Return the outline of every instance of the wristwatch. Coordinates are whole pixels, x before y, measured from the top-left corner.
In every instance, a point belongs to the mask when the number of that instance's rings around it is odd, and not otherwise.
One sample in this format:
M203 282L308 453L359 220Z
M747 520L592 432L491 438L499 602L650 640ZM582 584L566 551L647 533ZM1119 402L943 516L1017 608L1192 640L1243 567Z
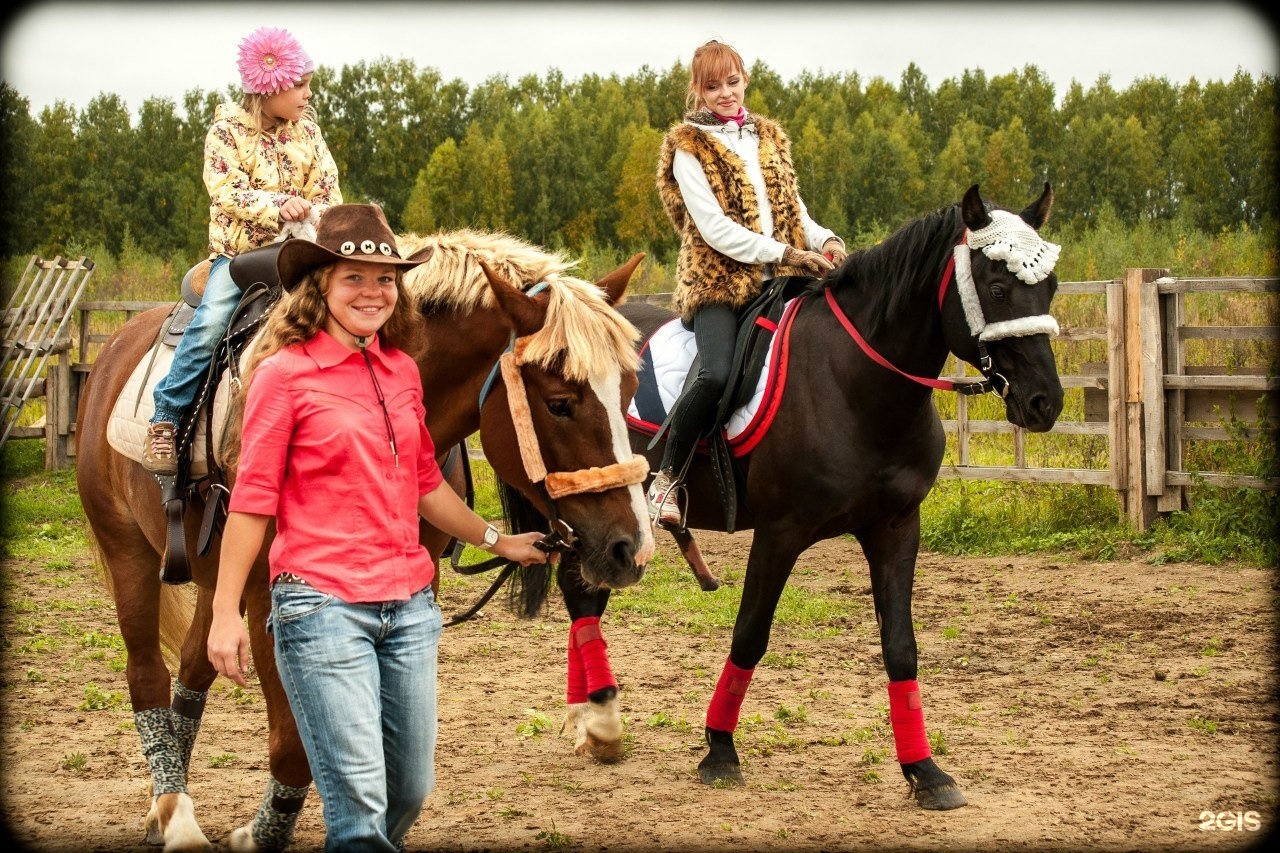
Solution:
M497 528L489 523L484 533L482 541L475 546L487 551L491 551L497 544L500 534Z

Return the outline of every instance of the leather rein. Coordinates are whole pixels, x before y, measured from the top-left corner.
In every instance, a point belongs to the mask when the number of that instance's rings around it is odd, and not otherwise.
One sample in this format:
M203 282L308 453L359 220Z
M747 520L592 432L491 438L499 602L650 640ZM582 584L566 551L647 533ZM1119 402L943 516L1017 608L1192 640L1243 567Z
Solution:
M837 303L830 287L826 287L824 291L827 303L838 320L861 350L873 361L915 383L937 389L955 392L967 396L990 392L996 393L1000 398L1005 398L1009 390L1009 382L1003 375L994 369L994 364L985 342L979 338L976 343L979 357L978 367L983 376L984 380L957 381L919 376L903 371L875 350L858 331ZM940 312L947 292L955 277L955 255L952 251L944 268L938 290L937 304ZM956 246L966 245L967 228L962 234Z

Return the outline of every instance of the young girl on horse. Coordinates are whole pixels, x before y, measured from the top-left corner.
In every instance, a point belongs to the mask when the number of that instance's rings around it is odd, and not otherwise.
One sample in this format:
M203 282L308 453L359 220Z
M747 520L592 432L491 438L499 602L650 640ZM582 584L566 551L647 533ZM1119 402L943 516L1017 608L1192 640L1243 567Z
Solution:
M533 544L542 534L503 535L468 508L442 478L426 423L421 380L413 355L425 344L401 275L427 258L400 258L394 236L377 206L348 204L333 207L320 218L316 242L291 238L280 250L277 262L281 283L291 292L272 313L255 351L246 394L239 464L223 538L208 646L209 659L218 672L244 687L250 640L239 607L245 583L273 519L277 530L270 552L271 616L275 659L324 807L327 851L396 851L434 785L437 647L443 621L431 587L435 566L419 540L418 515L445 533L526 565L547 559ZM305 796L305 789L280 792L293 800Z
M670 413L662 464L648 491L649 512L656 524L680 528L683 518L676 496L683 474L699 439L712 427L711 420L728 381L736 340L739 311L760 294L764 280L783 275L820 275L846 257L843 241L811 219L799 193L787 136L777 123L747 111L743 103L749 76L738 52L714 39L697 48L692 59L684 120L668 131L661 149L657 183L662 202L680 237L674 307L694 333L700 364Z
M240 104L219 104L205 141L203 179L210 196L209 240L212 264L202 301L183 335L169 371L154 389L155 410L149 426L142 464L154 474L172 475L177 469L175 435L196 394L241 295L229 272L231 257L275 241L285 223L304 222L342 201L336 168L310 107L313 61L287 30L262 26L251 33L239 46L239 68L244 96Z

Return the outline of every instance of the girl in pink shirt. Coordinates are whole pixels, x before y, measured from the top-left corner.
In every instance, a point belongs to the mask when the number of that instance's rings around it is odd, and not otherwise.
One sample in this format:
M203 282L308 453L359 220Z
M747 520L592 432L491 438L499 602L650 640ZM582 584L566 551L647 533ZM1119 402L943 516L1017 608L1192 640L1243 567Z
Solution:
M418 539L418 515L444 532L526 565L547 559L533 544L540 534L502 535L467 506L442 479L426 424L420 379L412 354L422 344L401 274L426 259L401 258L380 207L350 204L333 206L320 217L316 241L290 239L277 256L280 279L290 292L269 318L247 388L239 464L224 533L208 643L208 657L220 674L243 686L250 641L239 607L247 578L274 520L277 532L270 546L271 616L275 658L324 807L327 851L397 850L434 785L436 651L443 621L431 587L435 566ZM300 799L306 790L281 792Z

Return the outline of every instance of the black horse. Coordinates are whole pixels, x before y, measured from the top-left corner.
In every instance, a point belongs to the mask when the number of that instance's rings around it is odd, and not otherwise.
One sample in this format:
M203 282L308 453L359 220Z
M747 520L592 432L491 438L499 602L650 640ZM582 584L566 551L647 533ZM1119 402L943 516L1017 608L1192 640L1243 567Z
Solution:
M710 749L698 767L704 783L743 781L733 736L752 672L766 652L776 605L800 553L820 540L852 533L868 560L885 667L889 678L890 714L900 766L922 808L950 810L967 802L954 780L931 759L917 683L917 651L910 609L920 532L920 505L937 479L946 438L931 395L952 383L937 379L950 352L981 369L986 386L1003 395L1008 421L1034 432L1049 431L1061 410L1063 394L1049 340L1058 327L1047 312L1058 283L1052 271L1058 248L1036 234L1049 215L1053 193L1047 183L1041 197L1017 215L986 204L974 185L959 203L914 220L875 247L855 253L791 304L777 332L777 345L786 345L785 388L769 428L747 455L735 460L742 484L735 529L755 529L729 655L708 709L705 735ZM688 472L689 528L726 530L727 524L710 463L699 455ZM647 337L673 314L639 302L618 307ZM651 436L634 429L631 444L657 468L664 445L648 448Z

